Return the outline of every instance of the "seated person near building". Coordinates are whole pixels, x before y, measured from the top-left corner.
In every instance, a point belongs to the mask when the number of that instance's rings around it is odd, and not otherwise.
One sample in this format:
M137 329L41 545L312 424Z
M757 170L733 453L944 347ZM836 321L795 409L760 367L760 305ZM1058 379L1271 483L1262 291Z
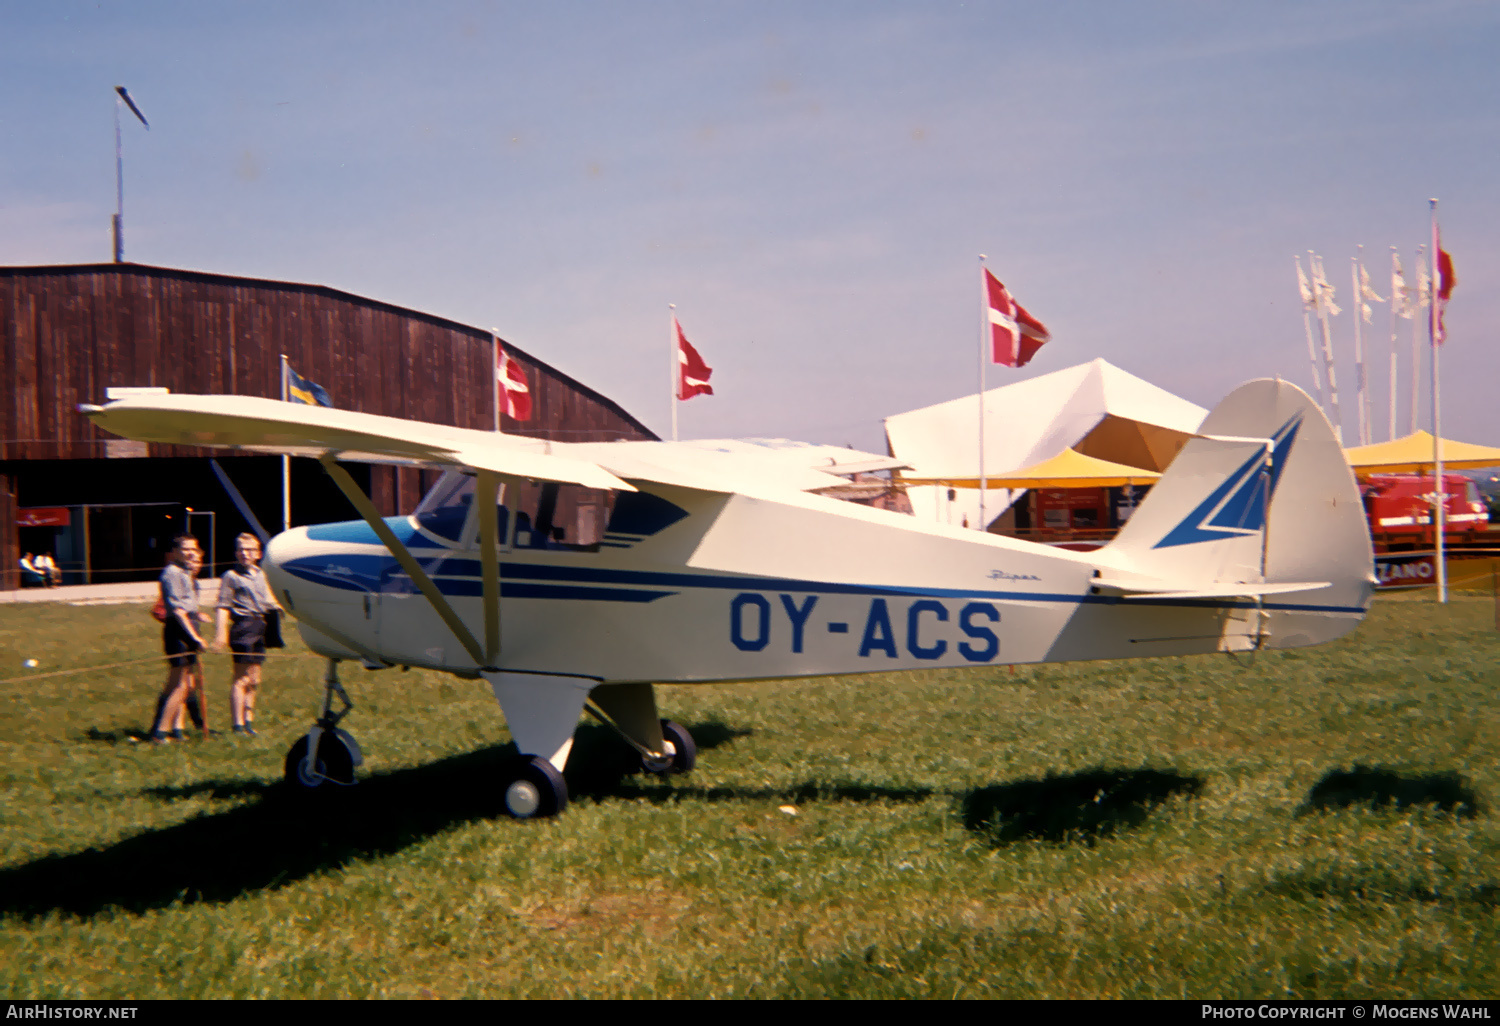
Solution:
M61 573L50 553L44 552L34 558L33 565L40 574L42 574L48 587L57 587L61 582Z
M36 568L32 553L26 551L19 561L22 587L37 587L44 586L46 582L45 574Z

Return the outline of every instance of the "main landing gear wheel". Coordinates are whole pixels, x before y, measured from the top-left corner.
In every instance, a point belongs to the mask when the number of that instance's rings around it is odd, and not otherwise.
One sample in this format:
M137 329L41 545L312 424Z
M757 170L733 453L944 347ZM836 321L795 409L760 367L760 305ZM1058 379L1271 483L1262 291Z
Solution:
M327 783L349 786L354 783L354 767L358 761L344 740L334 730L324 730L319 737L317 751L310 773L306 758L309 749L310 735L304 735L289 749L284 766L284 776L288 784L300 790L313 790Z
M681 725L669 720L661 720L661 729L666 748L666 755L659 759L646 756L642 758L643 767L647 772L661 775L691 772L696 766L697 746L690 733Z
M507 814L516 819L547 818L558 815L568 804L568 792L565 780L548 760L535 756L522 756L512 765L504 795L504 803Z

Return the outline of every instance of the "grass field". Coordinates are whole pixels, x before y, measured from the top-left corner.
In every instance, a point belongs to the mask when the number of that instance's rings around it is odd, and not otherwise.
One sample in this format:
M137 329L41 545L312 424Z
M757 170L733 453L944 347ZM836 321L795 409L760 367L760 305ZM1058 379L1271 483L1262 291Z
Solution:
M664 713L690 727L702 747L696 773L662 781L633 773L631 753L600 727L583 726L567 775L575 801L559 820L521 823L500 818L497 774L509 737L485 686L418 671L344 674L357 708L347 722L368 757L361 784L313 805L293 800L279 785L283 753L310 723L321 696L316 658L289 656L269 667L256 739L215 738L155 750L130 738L145 727L163 673L151 663L59 677L41 673L152 656L157 635L144 607L4 606L0 618L0 992L9 997L1496 997L1500 988L1500 835L1492 809L1500 786L1500 644L1489 599L1465 597L1442 609L1425 597L1381 599L1354 636L1323 648L1261 655L1247 667L1220 656L884 675L810 682L659 689ZM209 663L215 727L227 726L227 660Z

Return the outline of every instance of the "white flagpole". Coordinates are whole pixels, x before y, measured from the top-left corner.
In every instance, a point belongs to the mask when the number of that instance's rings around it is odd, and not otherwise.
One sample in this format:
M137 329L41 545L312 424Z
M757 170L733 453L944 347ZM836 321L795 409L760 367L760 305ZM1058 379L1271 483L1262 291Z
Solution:
M987 255L979 254L981 274L981 291L978 414L979 502L979 530L987 532L986 505L986 495L987 479L985 463L985 408L986 366L989 356L986 352L989 330L989 305L985 263Z
M669 310L674 312L670 315L669 329L671 337L670 344L669 393L671 410L672 438L674 442L678 441L678 412L677 385L680 372L680 354L677 334L678 326L675 317L675 304L669 304Z
M282 518L282 524L283 532L290 530L290 479L289 456L282 455L282 483L283 487ZM289 401L288 370L287 358L283 352L280 356L281 374L281 398L283 402Z
M1321 259L1313 256L1309 250L1311 262L1315 264L1313 288L1318 301L1317 310L1321 329L1323 345L1323 359L1327 377L1331 419L1337 442L1343 446L1341 415L1338 398L1331 333L1328 321L1329 316L1328 303L1331 298L1322 296L1322 290L1327 281Z
M1398 372L1397 343L1398 304L1404 304L1405 300L1404 284L1398 285L1397 269L1399 265L1396 246L1391 246L1392 265L1391 282L1390 317L1391 327L1389 367L1390 365L1389 398L1388 441L1395 439L1397 416L1397 384Z
M1428 287L1421 282L1424 275L1423 262L1425 246L1419 246L1415 271L1417 278L1417 287L1414 291L1417 298L1417 309L1413 311L1412 326L1410 408L1409 413L1409 433L1414 434L1418 428L1420 362L1419 322L1416 314L1423 307L1428 305Z
M1326 399L1323 389L1321 375L1319 369L1316 351L1310 324L1308 303L1304 296L1303 307L1303 318L1314 389L1317 394L1320 407L1327 407ZM1300 257L1294 255L1294 262L1297 268L1299 283L1299 289L1305 281L1300 264ZM1316 295L1309 286L1309 295L1316 301Z
M492 329L491 334L492 339L491 372L494 379L494 431L499 434L502 430L501 407L501 391L503 384L500 378L500 357L498 333L497 329Z
M1362 332L1364 297L1359 278L1360 256L1363 246L1358 244L1356 256L1351 259L1351 276L1354 305L1353 311L1356 370L1357 435L1360 445L1370 444L1366 385L1367 379L1364 355Z
M1431 354L1431 381L1436 489L1436 507L1433 519L1436 540L1435 557L1440 605L1447 603L1447 585L1445 553L1446 501L1443 463L1441 449L1440 393L1439 380L1439 341L1437 336L1438 300L1440 277L1440 251L1436 210L1439 201L1433 197L1430 201L1432 228L1432 267L1429 314L1429 335Z

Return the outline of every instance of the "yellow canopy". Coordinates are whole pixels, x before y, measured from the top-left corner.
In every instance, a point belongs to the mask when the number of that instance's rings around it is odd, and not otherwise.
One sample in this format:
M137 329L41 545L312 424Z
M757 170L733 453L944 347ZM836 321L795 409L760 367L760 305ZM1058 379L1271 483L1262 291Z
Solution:
M1386 442L1346 449L1345 454L1352 468L1359 473L1393 472L1418 472L1432 467L1434 463L1434 439L1432 434L1420 430L1412 434ZM1445 469L1473 469L1500 465L1500 448L1472 444L1442 439L1441 452Z
M1023 469L988 476L986 483L989 488L1061 488L1114 487L1126 485L1150 485L1161 477L1159 473L1084 455L1070 448L1053 458ZM903 478L906 485L937 485L958 488L977 488L981 485L977 478L959 479L925 479Z

